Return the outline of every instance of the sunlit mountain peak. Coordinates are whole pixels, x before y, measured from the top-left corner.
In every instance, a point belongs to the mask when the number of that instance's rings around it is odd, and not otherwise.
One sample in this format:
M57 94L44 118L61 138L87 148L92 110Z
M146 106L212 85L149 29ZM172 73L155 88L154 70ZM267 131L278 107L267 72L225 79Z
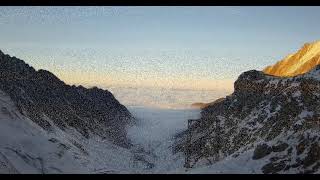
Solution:
M305 43L300 50L293 54L291 54L279 61L275 64L271 66L266 67L263 71L264 73L277 76L295 76L301 74L303 74L309 71L314 67L319 64L320 64L320 42L319 40L311 43Z

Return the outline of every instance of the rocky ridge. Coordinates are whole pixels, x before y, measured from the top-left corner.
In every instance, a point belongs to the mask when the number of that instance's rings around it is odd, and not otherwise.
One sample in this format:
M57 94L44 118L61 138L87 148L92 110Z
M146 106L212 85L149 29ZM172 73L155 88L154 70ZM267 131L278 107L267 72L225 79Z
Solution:
M303 75L292 77L279 77L267 75L260 71L253 70L242 73L234 84L234 92L222 101L208 106L201 111L201 118L194 122L188 130L181 134L177 141L176 151L183 151L189 160L188 166L195 167L202 164L209 165L230 157L236 157L245 153L251 152L251 161L261 161L261 173L312 173L319 172L320 166L320 103L319 99L320 95L320 64L311 71ZM191 141L187 140L191 133Z
M22 60L5 54L0 51L0 90L8 94L14 102L20 113L29 118L45 130L51 132L53 124L63 130L67 130L71 128L75 129L85 137L90 139L90 136L98 136L109 140L114 143L123 147L129 147L130 143L126 137L126 125L133 123L133 118L129 111L121 104L114 97L109 91L100 89L96 87L87 89L81 86L71 86L66 84L49 71L43 70L36 70L27 64Z

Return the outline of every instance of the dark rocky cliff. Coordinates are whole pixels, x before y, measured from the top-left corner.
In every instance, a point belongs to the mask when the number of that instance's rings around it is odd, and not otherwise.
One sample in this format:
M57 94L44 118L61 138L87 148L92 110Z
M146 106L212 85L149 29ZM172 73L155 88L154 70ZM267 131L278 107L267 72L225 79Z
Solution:
M88 139L91 135L95 135L108 139L116 144L124 147L128 147L130 143L126 137L126 126L133 122L133 118L125 106L120 104L109 91L100 89L96 87L88 89L81 86L71 86L66 84L48 71L44 70L40 70L36 71L33 67L31 67L22 60L3 54L0 50L0 89L8 94L15 103L21 113L28 117L44 129L48 131L52 128L52 123L64 130L70 128L74 128Z
M320 168L320 64L307 74L289 78L283 78L266 75L262 72L253 70L241 74L234 84L234 92L224 100L204 108L201 113L201 119L198 120L186 131L176 147L176 151L183 150L190 160L189 164L191 167L197 164L200 160L205 161L209 164L222 160L229 156L235 157L249 150L253 150L252 160L259 160L264 159L266 163L263 166L261 170L264 173L284 173L288 172L303 173L310 173L317 172ZM187 135L191 130L191 142L187 141Z

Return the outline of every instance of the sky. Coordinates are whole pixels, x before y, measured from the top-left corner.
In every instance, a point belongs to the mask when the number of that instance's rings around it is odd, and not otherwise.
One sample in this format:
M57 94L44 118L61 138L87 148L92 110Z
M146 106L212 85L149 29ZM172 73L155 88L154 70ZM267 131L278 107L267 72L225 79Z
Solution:
M3 52L22 59L37 69L47 69L69 84L81 84L86 86L113 87L153 87L187 89L233 89L233 83L242 72L253 69L262 70L265 66L273 64L287 55L297 51L304 43L319 40L320 34L320 7L224 7L165 7L125 7L94 7L0 7L0 48Z

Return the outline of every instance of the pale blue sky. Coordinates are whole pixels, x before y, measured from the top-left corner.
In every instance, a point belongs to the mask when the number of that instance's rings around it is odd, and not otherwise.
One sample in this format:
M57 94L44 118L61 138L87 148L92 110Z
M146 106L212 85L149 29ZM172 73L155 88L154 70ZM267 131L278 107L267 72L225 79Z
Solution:
M205 86L207 82L225 81L229 83L236 79L241 72L252 69L260 69L277 61L300 48L304 43L320 39L320 7L0 7L0 50L23 59L32 66L50 70L69 83L75 83L92 84L104 86L115 85L142 85L151 84L156 81L162 85L174 86L180 83L192 84L198 82L198 86Z

